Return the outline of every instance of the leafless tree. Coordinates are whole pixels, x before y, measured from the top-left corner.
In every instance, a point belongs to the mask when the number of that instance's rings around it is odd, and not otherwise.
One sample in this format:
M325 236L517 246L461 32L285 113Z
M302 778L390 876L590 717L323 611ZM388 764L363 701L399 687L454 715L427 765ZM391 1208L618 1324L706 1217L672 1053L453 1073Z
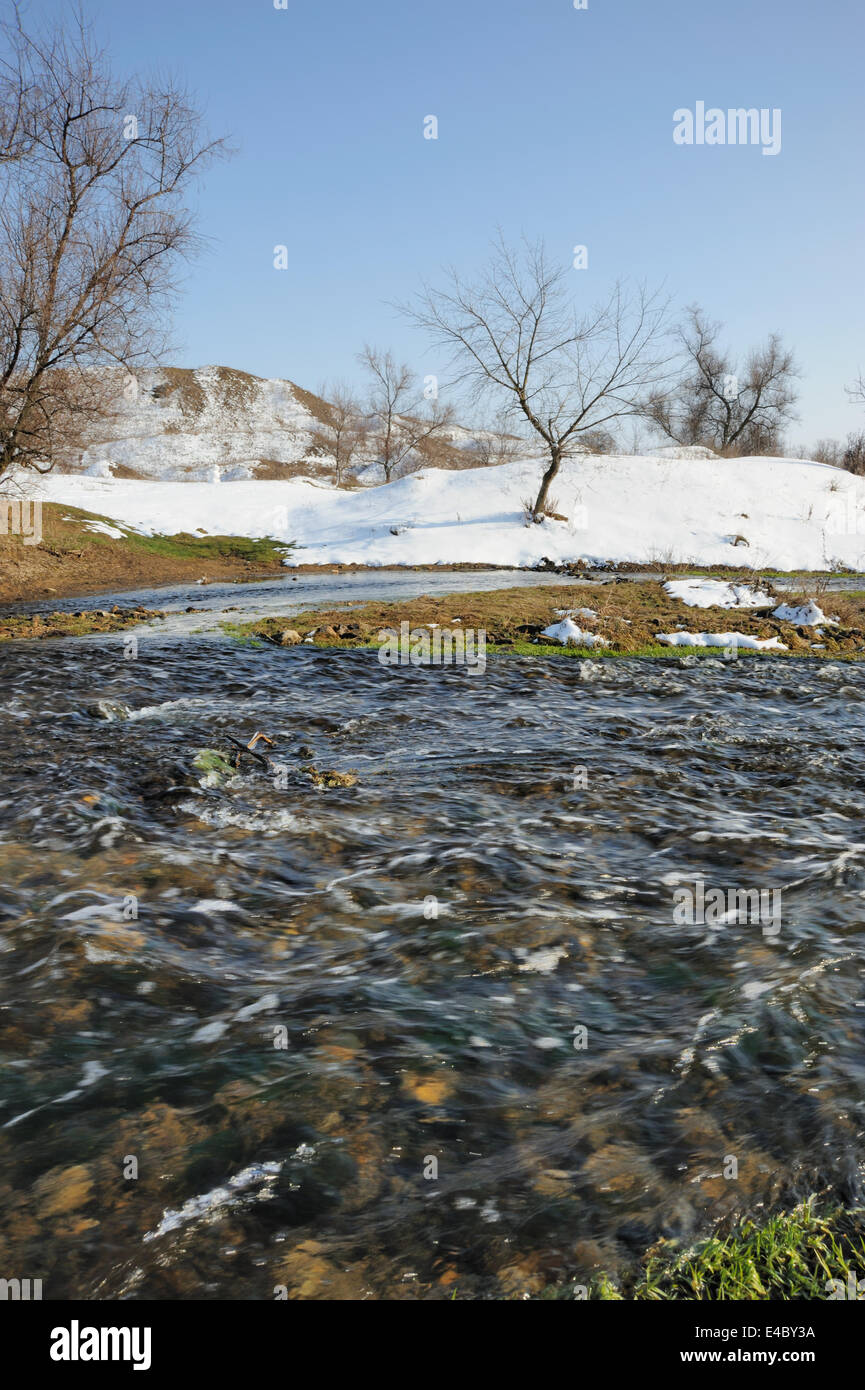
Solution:
M824 437L820 439L810 448L803 445L794 450L793 457L812 460L832 466L841 467L844 451L844 447L838 440Z
M500 412L492 427L477 430L468 450L475 466L497 466L517 458L521 451L521 440L507 429L507 421L506 412Z
M606 430L601 429L597 430L588 430L580 435L580 446L590 453L597 455L610 455L616 453L616 443L614 437ZM635 448L632 452L636 453L639 450Z
M488 269L476 283L468 284L452 269L445 290L426 288L415 304L404 309L412 320L451 352L457 381L466 384L477 398L491 391L508 404L509 414L540 439L547 462L534 506L534 520L542 519L551 485L563 461L578 447L580 437L641 410L645 393L664 378L666 355L662 340L668 307L658 294L639 288L631 293L618 283L604 303L580 315L565 284L569 271L549 265L543 244L526 242L515 252L499 236Z
M841 458L841 467L850 472L859 476L865 475L865 431L860 430L848 434Z
M331 386L324 385L319 393L328 406L328 417L322 431L322 442L334 459L334 479L337 487L341 487L345 478L350 471L353 461L366 440L367 428L361 407L345 383L338 382Z
M865 431L860 430L849 433L841 455L840 466L846 470L859 476L865 476ZM853 385L845 388L851 401L860 404L865 404L865 374L860 372Z
M653 393L646 416L662 433L679 444L707 446L720 454L768 454L779 450L784 426L793 419L797 394L794 383L798 373L793 354L784 348L777 334L771 334L764 345L750 351L740 372L734 357L717 345L723 325L708 320L699 306L690 306L678 331L683 363L681 372L671 388Z
M397 362L392 353L367 345L357 359L370 375L371 387L367 408L371 439L388 483L421 461L424 447L445 433L453 425L453 410L435 397L427 401L418 390L416 375L407 364Z
M17 9L0 27L0 481L14 466L44 470L80 445L89 424L134 369L154 362L164 347L167 312L178 285L179 268L199 244L186 200L191 184L225 145L207 138L191 99L175 84L116 79L81 13L44 31L27 29Z

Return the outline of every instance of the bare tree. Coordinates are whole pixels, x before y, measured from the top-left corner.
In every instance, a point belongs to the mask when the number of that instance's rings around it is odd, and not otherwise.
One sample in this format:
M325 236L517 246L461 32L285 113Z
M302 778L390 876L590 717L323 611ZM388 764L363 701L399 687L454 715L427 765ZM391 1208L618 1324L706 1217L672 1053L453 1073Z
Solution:
M324 445L334 458L334 477L336 487L341 486L357 454L366 440L367 428L361 408L349 389L344 383L338 382L331 386L324 385L319 393L328 407L328 417L321 432Z
M616 442L613 436L607 430L599 429L586 431L580 435L580 444L583 449L592 454L599 455L613 455L616 451ZM636 453L640 451L635 447L632 452Z
M192 217L185 203L191 185L213 157L224 152L223 143L207 140L190 99L177 85L116 80L80 12L69 22L38 32L26 30L18 11L0 26L0 481L15 466L47 471L58 457L81 445L88 425L134 369L155 361L164 347L166 318L182 262L197 248Z
M750 351L740 372L735 359L717 345L723 325L708 320L699 306L690 306L678 332L684 363L681 374L671 388L653 393L646 416L662 433L679 444L707 446L720 454L765 454L779 450L784 426L795 418L793 408L798 397L793 383L798 374L793 354L784 348L778 335L771 334L764 345Z
M848 434L846 443L841 453L840 466L846 470L859 476L865 475L865 432L861 429ZM845 388L851 401L860 404L865 404L865 374L860 372L853 385Z
M367 345L357 359L368 372L372 382L367 409L371 438L387 481L409 470L410 465L420 462L424 446L447 431L453 423L453 411L436 397L426 401L417 388L416 375L407 364L397 362L392 354Z
M842 467L844 447L839 441L831 438L820 438L810 449L805 446L800 446L793 452L793 457L812 460L835 467Z
M411 319L451 352L457 380L466 383L477 398L491 390L506 400L510 415L539 437L548 460L534 506L534 520L542 519L552 483L563 461L577 448L581 435L592 434L615 420L640 412L646 392L663 379L666 358L662 343L667 307L657 294L638 289L632 293L617 283L605 302L580 316L566 287L566 270L550 266L542 243L524 242L518 253L498 238L487 270L476 284L465 283L456 271L451 271L446 290L425 288L415 305L404 308Z
M520 452L521 440L508 430L506 412L500 411L492 427L477 430L467 450L471 455L473 466L497 466L517 458Z
M841 458L841 467L850 472L859 476L865 475L865 431L860 430L848 434Z

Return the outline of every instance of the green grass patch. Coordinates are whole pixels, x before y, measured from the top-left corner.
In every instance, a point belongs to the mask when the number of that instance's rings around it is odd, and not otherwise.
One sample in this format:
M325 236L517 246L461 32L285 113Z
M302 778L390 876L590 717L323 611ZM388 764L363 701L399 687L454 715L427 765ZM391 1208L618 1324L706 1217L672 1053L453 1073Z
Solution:
M865 1209L834 1208L820 1213L814 1197L791 1212L777 1215L761 1223L749 1218L736 1225L727 1235L715 1235L689 1250L678 1255L655 1246L637 1277L620 1285L604 1274L595 1277L588 1295L595 1300L702 1301L823 1301L844 1296L851 1276L857 1280L865 1277ZM841 1281L842 1291L832 1287L831 1280Z
M78 508L58 505L59 533L52 538L52 543L60 549L104 548L120 544L119 539L88 528L90 523L101 522L122 533L122 542L130 551L181 559L219 560L240 559L249 563L271 566L282 563L295 547L295 542L281 542L270 538L256 539L233 536L200 536L187 533L145 535L119 522Z
M636 658L645 659L682 659L693 655L699 659L722 659L722 648L673 647L666 644L648 644L627 650L618 650L609 648L539 643L528 641L519 641L505 645L490 643L486 649L488 655L515 655L523 657L576 657L582 660L604 660ZM768 652L745 648L738 648L738 658L753 657L784 656L789 653L775 651ZM735 664L731 661L724 664Z

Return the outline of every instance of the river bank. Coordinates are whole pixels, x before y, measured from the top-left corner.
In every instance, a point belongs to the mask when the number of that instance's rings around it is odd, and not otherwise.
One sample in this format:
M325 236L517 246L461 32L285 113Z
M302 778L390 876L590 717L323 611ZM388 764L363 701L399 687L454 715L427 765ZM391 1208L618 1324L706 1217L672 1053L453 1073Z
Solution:
M753 576L747 581L714 577L648 579L644 574L579 576L533 571L509 572L479 569L318 570L281 567L271 578L164 586L134 591L137 602L115 602L123 594L103 594L78 606L71 600L33 600L0 609L0 640L95 634L140 624L143 639L158 625L168 636L226 634L241 642L264 642L287 648L303 644L336 649L379 648L385 632L430 637L432 646L460 642L459 633L481 635L485 655L683 659L691 663L700 657L774 654L856 661L865 656L865 590L852 588L850 578Z
M291 547L268 540L251 540L239 537L180 534L169 536L145 536L99 515L58 504L43 504L39 517L39 536L26 539L20 535L0 533L0 603L7 604L29 600L83 596L108 590L121 591L181 582L247 579L284 572L284 560Z
M329 574L374 573L378 567L365 564L305 563L290 543L231 535L145 534L105 516L62 504L42 503L37 534L27 537L0 529L0 605L32 600L81 597L107 591L118 592L200 582L207 585L222 582L252 583L267 578ZM464 562L441 565L402 565L406 573L435 572L467 573L490 570L490 566ZM31 528L34 513L27 503ZM513 568L501 565L503 574Z
M712 602L696 608L677 596L676 582L620 581L512 588L439 597L423 595L411 600L369 602L268 617L265 621L224 623L225 630L243 640L264 640L287 648L304 643L333 648L381 647L384 633L402 633L410 649L412 634L451 646L461 633L483 634L485 651L526 656L657 657L713 655L736 648L736 655L770 651L810 657L860 659L865 652L865 593L834 594L823 600L831 611L824 615L811 594L781 594L765 579L757 586L730 586L716 581L702 586L701 599L742 597L743 605L735 608ZM755 597L760 606L747 606Z

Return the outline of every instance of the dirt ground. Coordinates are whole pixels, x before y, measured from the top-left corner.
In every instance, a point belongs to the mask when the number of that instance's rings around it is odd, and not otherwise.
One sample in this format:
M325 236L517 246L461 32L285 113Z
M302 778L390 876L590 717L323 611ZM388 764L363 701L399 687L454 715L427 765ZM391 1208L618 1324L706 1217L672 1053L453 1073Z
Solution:
M19 535L0 534L0 603L144 588L173 583L193 583L199 579L216 580L249 579L284 573L283 552L268 542L245 542L231 538L197 537L148 538L135 535L118 539L89 529L93 523L105 520L73 508L50 504L42 508L42 539L40 545L27 545Z

